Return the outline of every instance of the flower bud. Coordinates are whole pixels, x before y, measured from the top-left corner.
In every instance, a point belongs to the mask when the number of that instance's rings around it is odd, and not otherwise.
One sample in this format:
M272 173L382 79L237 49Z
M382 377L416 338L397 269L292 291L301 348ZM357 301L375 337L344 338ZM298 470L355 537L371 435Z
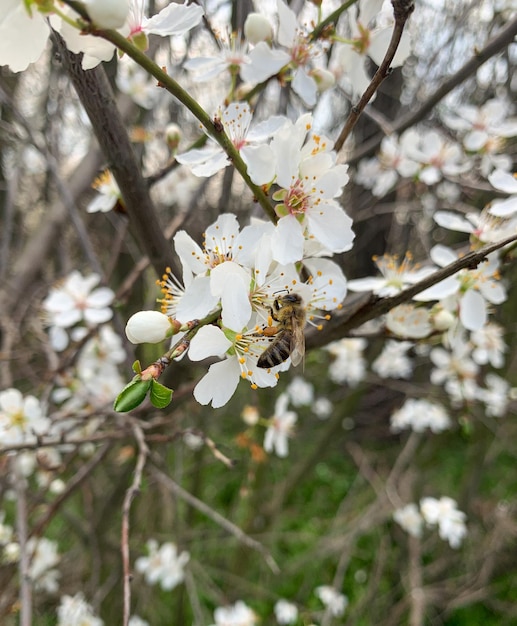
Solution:
M445 309L442 309L436 313L432 315L432 324L436 330L441 332L449 329L454 323L456 319L454 315L449 311Z
M125 22L129 12L129 4L128 0L86 0L85 3L88 14L95 24L101 28L114 29L121 28Z
M167 337L171 327L168 317L162 313L153 310L149 311L141 311L136 313L128 320L125 331L130 342L134 344L147 343L158 343L162 341Z
M273 35L273 29L271 24L268 19L261 14L257 13L250 13L247 18L244 25L244 33L245 37L250 43L255 44L264 41L271 40Z
M175 151L178 147L182 137L182 133L180 127L176 124L172 123L166 126L165 132L165 136L166 140L168 146L171 151Z
M335 85L336 80L334 74L326 69L320 68L313 68L309 73L316 83L317 88L320 93L325 91L331 88Z

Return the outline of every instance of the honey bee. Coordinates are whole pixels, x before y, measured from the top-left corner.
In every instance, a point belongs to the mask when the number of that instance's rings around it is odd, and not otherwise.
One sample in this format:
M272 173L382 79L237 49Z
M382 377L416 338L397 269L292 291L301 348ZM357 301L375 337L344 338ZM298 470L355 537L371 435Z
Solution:
M275 299L270 312L272 319L277 322L277 326L271 326L264 329L264 335L269 336L276 335L271 345L262 353L257 362L257 366L263 368L271 368L282 363L290 356L293 366L297 365L302 361L305 351L304 327L306 314L302 299L297 293L288 293Z

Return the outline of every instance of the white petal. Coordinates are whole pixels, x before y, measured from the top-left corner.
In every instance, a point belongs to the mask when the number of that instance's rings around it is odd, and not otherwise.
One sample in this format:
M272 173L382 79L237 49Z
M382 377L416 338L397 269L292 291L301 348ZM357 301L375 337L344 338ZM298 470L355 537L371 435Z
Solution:
M313 107L316 103L318 90L316 81L306 72L304 68L298 68L295 73L292 85L293 90L304 102L309 107Z
M497 305L502 303L506 301L507 297L506 289L504 287L501 283L493 280L488 281L480 281L479 285L479 289L483 297L489 302Z
M199 361L212 356L222 357L232 345L232 344L225 336L221 329L212 325L208 325L201 328L192 340L189 350L189 358L193 361Z
M296 15L282 0L277 0L277 7L279 23L277 37L278 43L282 46L290 48L294 42L298 25Z
M517 193L517 178L507 172L500 170L496 170L490 174L488 178L490 183L497 189L510 194Z
M288 118L281 116L273 116L261 122L256 125L247 133L247 141L264 141L273 135L281 128L289 122Z
M46 45L50 30L41 13L37 11L36 7L32 6L32 19L28 14L24 3L19 0L3 0L0 15L0 65L8 65L13 72L25 71L29 64L36 61L41 55Z
M460 313L460 318L461 322L466 329L473 331L481 329L486 324L487 316L486 304L484 298L478 291L472 289L467 291L461 300Z
M281 218L278 222L274 231L271 244L274 260L284 265L291 263L295 263L301 260L303 256L303 251L304 239L302 226L294 217L289 215Z
M193 281L186 289L184 294L178 304L176 314L177 319L184 323L196 319L202 319L216 307L219 299L211 294L210 287L210 278L207 276L198 276Z
M457 254L451 249L443 245L437 244L431 249L430 253L430 257L433 262L440 267L444 267L452 263L458 259Z
M332 252L343 252L351 249L355 235L352 230L352 220L339 206L329 205L316 209L311 209L307 215L310 234L312 235Z
M506 217L511 215L517 211L517 196L515 195L510 197L505 200L499 201L494 201L490 207L489 212L494 215L500 217Z
M428 288L413 297L414 301L424 302L436 300L441 300L441 299L457 293L460 287L460 283L455 276L451 276Z
M100 309L94 308L84 309L84 318L86 322L90 325L96 325L101 324L108 321L113 318L113 311L109 308L104 308Z
M143 30L148 33L156 34L160 36L176 35L180 35L184 34L196 26L201 22L204 12L203 8L196 4L188 5L183 5L172 3L163 9L156 15L148 19L144 18L142 25Z
M473 224L458 214L448 211L436 211L433 215L434 221L439 225L445 228L459 232L471 233L475 230Z
M203 405L207 405L211 403L213 408L218 408L224 406L230 399L233 395L240 379L240 368L237 358L234 357L211 365L207 373L199 382L194 389L193 393L196 400Z
M260 145L258 146L245 146L240 150L240 154L247 166L248 173L252 181L257 185L261 185L269 183L273 181L275 175L276 165L275 155L269 145Z
M264 81L278 73L290 60L290 55L281 50L272 50L266 42L261 42L249 53L250 63L241 66L240 74L242 79L246 82L256 84Z
M88 295L86 302L88 307L93 307L102 308L111 305L113 301L115 295L113 291L109 288L105 287L100 287Z
M173 239L176 253L179 257L185 273L186 268L195 274L203 273L208 269L206 264L205 255L199 246L187 233L188 232L182 230L176 233Z

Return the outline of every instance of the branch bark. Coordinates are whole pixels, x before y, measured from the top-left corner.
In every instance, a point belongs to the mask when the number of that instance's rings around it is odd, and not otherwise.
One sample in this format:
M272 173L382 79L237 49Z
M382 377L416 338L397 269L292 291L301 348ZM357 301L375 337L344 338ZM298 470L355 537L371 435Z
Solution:
M99 66L85 72L81 66L81 56L69 52L60 36L54 32L54 37L62 58L64 66L89 117L96 137L119 187L130 222L130 229L143 254L147 255L158 276L160 276L168 265L178 274L172 253L171 247L164 235L155 207L150 197L148 186L142 175L124 123L116 105L112 90L103 68Z

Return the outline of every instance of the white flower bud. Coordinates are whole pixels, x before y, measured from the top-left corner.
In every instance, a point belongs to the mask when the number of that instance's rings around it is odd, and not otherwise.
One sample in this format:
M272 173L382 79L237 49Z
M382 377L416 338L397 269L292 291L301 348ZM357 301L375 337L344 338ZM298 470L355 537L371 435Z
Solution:
M250 43L255 44L272 39L273 33L273 29L271 24L268 19L261 14L257 13L250 13L247 18L244 25L244 33L245 37Z
M84 0L88 14L95 24L101 28L112 29L121 28L125 22L129 12L129 4L128 0Z
M444 331L449 329L454 323L456 318L451 312L443 309L438 312L432 316L432 324L437 331Z
M334 74L326 69L320 68L314 68L309 73L316 83L317 88L320 93L325 91L331 88L335 85L336 80Z
M152 311L141 311L136 313L128 320L125 331L130 342L134 344L147 343L158 343L162 341L167 337L167 333L171 330L171 325L167 316L160 312L151 310Z
M171 123L165 129L165 136L168 147L172 150L176 150L178 147L182 137L182 133L180 128L177 124Z
M4 560L8 563L15 563L19 560L20 554L20 545L16 542L9 542L4 548L3 554Z

